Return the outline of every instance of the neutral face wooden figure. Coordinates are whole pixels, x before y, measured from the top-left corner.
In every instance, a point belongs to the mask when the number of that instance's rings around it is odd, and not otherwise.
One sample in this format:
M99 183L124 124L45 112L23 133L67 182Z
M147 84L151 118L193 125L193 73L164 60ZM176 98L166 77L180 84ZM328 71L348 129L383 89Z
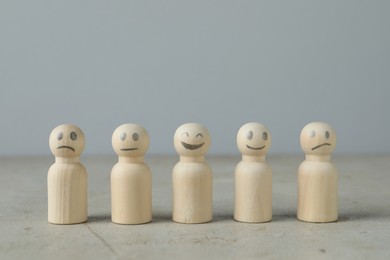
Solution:
M331 154L334 150L336 146L336 133L329 124L321 122L312 122L304 127L300 136L300 141L302 149L306 153L306 158L299 167L298 172L298 202L297 219L309 222L332 222L338 220L338 174L337 170L331 161Z
M272 171L270 166L265 160L265 156L271 144L271 136L269 130L262 124L253 122L243 125L239 130L237 136L237 144L238 148L242 154L242 161L236 166L235 173L235 200L234 219L241 222L259 223L271 221L272 217Z
M87 221L87 174L86 170L79 160L80 155L84 149L85 141L84 135L80 128L74 125L68 124L64 124L57 127L51 132L49 140L50 149L55 157L55 162L50 168L48 172L48 222L55 224L72 224L81 223Z
M202 125L195 123L190 123L179 126L174 135L174 146L177 152L180 156L180 160L175 166L173 170L173 221L181 223L204 223L212 220L212 173L210 168L205 161L204 157L210 146L210 136L208 130Z
M146 130L142 126L135 124L124 124L116 128L112 136L112 145L115 152L118 156L118 163L113 168L111 172L111 194L112 222L119 224L138 224L147 223L152 220L152 177L151 172L148 166L144 161L144 156L149 146L149 136Z

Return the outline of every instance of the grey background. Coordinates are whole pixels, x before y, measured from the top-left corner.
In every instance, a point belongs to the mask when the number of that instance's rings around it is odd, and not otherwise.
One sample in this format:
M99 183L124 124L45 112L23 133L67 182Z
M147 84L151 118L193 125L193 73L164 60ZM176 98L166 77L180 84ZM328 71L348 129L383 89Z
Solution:
M136 122L147 128L151 137L150 154L173 154L173 133L180 124L187 122L198 122L208 126L212 136L211 154L237 154L235 135L241 125L250 121L258 121L268 125L274 139L270 153L300 153L299 134L303 126L310 121L326 121L333 125L338 135L337 153L389 153L390 122L388 112L390 108L390 1L139 1L37 1L0 1L0 155L49 155L48 138L50 131L58 124L69 122L79 125L84 131L87 139L86 154L112 154L111 135L117 125L128 122Z

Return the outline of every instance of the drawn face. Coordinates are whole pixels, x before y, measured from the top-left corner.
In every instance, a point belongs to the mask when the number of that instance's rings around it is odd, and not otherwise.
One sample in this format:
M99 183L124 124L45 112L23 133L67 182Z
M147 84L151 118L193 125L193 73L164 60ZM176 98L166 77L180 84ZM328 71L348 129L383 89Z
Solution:
M118 156L130 157L134 157L143 156L146 152L149 146L150 139L146 129L139 125L135 124L123 124L115 129L112 136L112 145L115 152Z
M195 123L188 123L180 126L176 131L174 135L174 145L176 150L179 155L186 156L204 156L208 150L210 145L210 137L207 129L203 126L199 124Z
M321 122L312 122L305 126L302 131L300 137L300 141L302 150L307 154L328 155L335 149L336 143L336 135L334 130L329 124Z
M243 155L258 156L265 155L269 149L271 144L271 136L268 129L263 125L258 123L252 122L253 123L248 123L242 126L239 130L237 134L237 144L238 148Z
M58 126L51 132L49 140L49 144L51 151L55 156L60 157L68 158L79 157L83 150L85 145L85 138L83 133L80 128L74 125L68 124L64 124Z

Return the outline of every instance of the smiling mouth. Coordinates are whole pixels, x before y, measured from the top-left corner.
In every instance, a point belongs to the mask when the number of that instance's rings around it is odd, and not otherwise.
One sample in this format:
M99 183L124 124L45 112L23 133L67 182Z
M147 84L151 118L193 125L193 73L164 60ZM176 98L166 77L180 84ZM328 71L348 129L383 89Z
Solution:
M123 148L120 150L125 151L131 151L139 149L137 148Z
M315 150L323 146L329 146L332 144L328 143L324 143L319 145L318 145L312 148L311 150Z
M183 142L181 142L185 149L191 150L195 150L203 146L205 144L203 143L195 145L190 144Z
M69 149L73 151L74 153L75 151L75 149L73 147L69 146L60 146L56 148L59 149Z
M266 146L264 145L260 147L252 147L248 145L245 146L248 148L254 150L260 150L264 148Z

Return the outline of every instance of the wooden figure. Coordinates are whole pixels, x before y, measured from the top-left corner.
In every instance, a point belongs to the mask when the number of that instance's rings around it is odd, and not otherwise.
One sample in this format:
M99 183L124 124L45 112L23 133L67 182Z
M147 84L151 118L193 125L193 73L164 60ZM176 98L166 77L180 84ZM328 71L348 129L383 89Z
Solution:
M312 122L304 127L300 136L300 141L302 149L306 153L306 158L299 167L298 172L298 202L297 219L308 222L330 222L337 221L338 217L338 174L337 170L331 161L331 154L334 150L336 145L336 135L334 130L329 124L321 122Z
M265 160L265 156L271 145L271 136L268 129L262 124L252 122L244 125L239 129L237 136L237 144L238 148L242 154L242 161L239 162L235 170L235 200L234 219L241 222L258 223L271 221L272 217L272 171L270 166Z
M204 223L212 220L212 173L210 168L206 162L204 157L210 146L210 138L208 130L202 125L195 123L188 123L180 126L176 131L174 135L174 146L177 152L180 156L180 160L175 166L173 170L173 221L181 223Z
M111 194L112 222L119 224L142 224L152 221L152 177L151 172L148 166L144 161L144 155L148 149L150 140L147 131L142 126L135 124L123 124L115 129L112 136L112 145L115 152L118 156L118 163L112 168L111 175Z
M74 125L68 124L64 124L57 127L52 131L49 139L49 143L51 151L55 157L55 162L50 168L48 172L48 222L55 224L72 224L87 222L87 173L85 168L80 162L80 157L85 145L85 138L81 129Z

